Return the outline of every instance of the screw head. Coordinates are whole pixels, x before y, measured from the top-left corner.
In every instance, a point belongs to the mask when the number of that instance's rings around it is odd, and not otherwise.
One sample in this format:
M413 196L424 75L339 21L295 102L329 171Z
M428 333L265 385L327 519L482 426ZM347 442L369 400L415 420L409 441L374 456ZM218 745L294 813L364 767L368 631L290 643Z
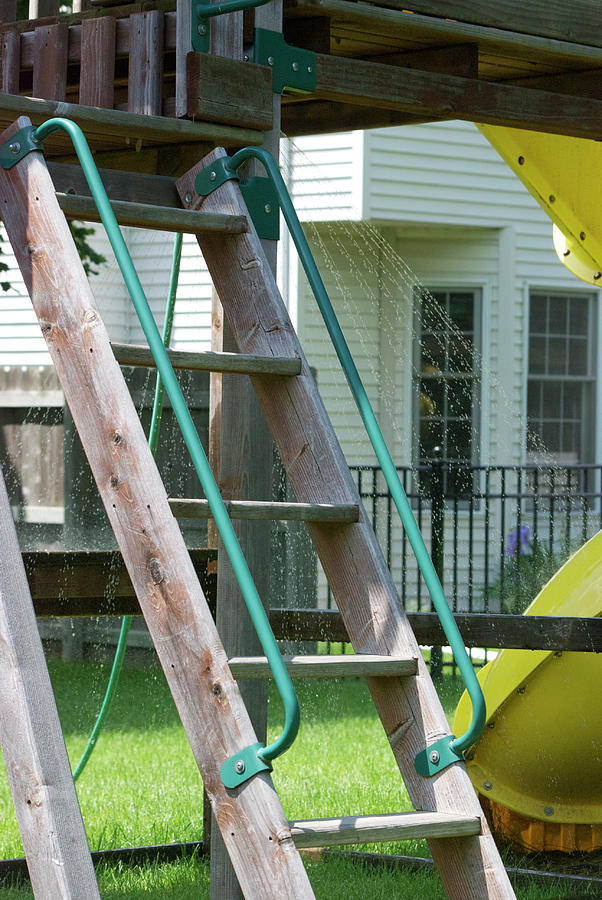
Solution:
M184 201L186 204L190 204L192 199L192 195L190 193L186 193L184 197Z
M21 144L18 142L14 142L9 145L9 149L11 153L15 154L15 155L19 153L21 149Z
M547 816L552 816L554 813L554 808L550 806L546 806L545 808L544 806L544 814Z
M487 782L484 782L483 786L485 790L489 791L491 790L493 786L491 782L489 781L485 781Z
M197 27L198 34L204 37L207 33L207 26L203 24L199 24Z
M294 61L292 63L292 67L293 71L297 72L299 68L299 66L298 62Z
M267 60L269 66L274 66L274 63L275 61L273 56L269 56Z
M272 207L270 203L266 203L264 207L264 210L266 214L267 214L271 213L272 209Z
M307 71L308 73L312 73L313 69L312 66L307 66Z
M250 58L248 54L244 54L243 57L243 61L248 62Z
M217 175L215 171L211 171L209 175L209 180L213 182L214 181L216 180L217 176Z
M239 775L244 773L244 772L246 768L245 764L243 760L240 759L236 761L235 766L235 770Z
M438 751L434 750L429 753L429 759L432 764L436 765L439 763L440 759L440 755Z

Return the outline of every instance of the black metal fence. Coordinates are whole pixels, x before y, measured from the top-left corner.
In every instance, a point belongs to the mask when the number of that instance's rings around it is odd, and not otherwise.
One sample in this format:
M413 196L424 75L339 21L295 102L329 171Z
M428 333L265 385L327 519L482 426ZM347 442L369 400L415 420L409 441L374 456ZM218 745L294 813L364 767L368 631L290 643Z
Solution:
M426 467L397 467L452 609L479 612L522 612L546 582L569 556L602 526L602 465L573 465L471 466L435 457ZM363 502L397 583L404 606L409 610L431 610L431 603L380 469L375 466L353 466L352 470Z

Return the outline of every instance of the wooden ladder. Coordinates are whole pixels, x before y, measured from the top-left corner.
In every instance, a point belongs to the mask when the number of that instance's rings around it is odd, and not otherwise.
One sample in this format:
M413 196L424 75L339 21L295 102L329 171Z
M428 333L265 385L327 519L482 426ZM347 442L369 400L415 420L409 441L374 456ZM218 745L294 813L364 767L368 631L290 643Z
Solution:
M417 774L413 757L450 729L340 448L237 185L228 181L203 201L193 189L196 173L225 152L217 149L176 183L241 354L171 354L175 364L249 373L298 503L284 506L231 502L231 515L289 517L305 520L357 654L339 659L290 659L295 676L336 671L364 674L416 811L399 815L291 822L287 820L268 773L259 774L235 790L226 790L219 775L222 762L257 741L234 677L265 676L265 660L227 660L117 361L148 366L151 362L145 349L110 345L41 152L31 152L9 170L0 170L0 201L5 225L93 473L201 773L219 827L245 897L302 898L314 896L296 848L410 837L426 837L448 895L463 900L514 897L511 887L464 766L456 763L429 780ZM203 501L172 500L174 509L198 515ZM21 118L2 134L2 145L28 121ZM140 213L123 202L119 211L130 222ZM182 221L182 208L173 212Z

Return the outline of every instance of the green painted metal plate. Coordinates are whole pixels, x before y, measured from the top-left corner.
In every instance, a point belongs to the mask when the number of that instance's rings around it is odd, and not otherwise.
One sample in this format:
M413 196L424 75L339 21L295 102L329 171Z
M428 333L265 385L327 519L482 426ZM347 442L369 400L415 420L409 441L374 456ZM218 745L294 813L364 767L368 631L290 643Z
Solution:
M255 30L254 49L254 62L260 65L271 67L273 74L273 93L282 93L285 88L290 91L301 92L312 92L316 90L316 54L309 50L292 47L285 42L282 33L258 28Z
M42 142L35 139L35 134L38 128L34 126L26 126L15 133L5 144L0 147L0 165L5 169L9 169L21 160L29 153L33 151L43 151L43 146Z
M431 777L455 762L463 762L464 760L462 753L458 753L451 748L451 744L455 740L455 736L449 735L432 744L424 750L417 754L415 758L415 767L418 773L425 777Z
M235 789L257 774L264 771L272 771L271 764L264 762L258 755L258 751L265 748L264 743L258 742L247 747L225 761L222 765L220 773L224 786L229 789Z

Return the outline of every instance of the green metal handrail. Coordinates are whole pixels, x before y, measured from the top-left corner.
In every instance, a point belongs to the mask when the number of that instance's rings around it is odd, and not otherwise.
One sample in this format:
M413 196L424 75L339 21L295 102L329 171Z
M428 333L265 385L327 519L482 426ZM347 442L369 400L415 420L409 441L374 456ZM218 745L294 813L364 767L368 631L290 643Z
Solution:
M6 153L0 148L0 160L4 166L7 155L14 154L13 164L27 152L41 150L43 141L57 130L65 131L71 139L86 179L156 364L220 535L268 662L284 706L285 720L281 734L268 746L258 743L244 749L226 761L222 768L222 778L227 787L236 787L260 771L272 770L271 762L290 747L298 732L300 718L298 701L293 685L278 648L271 628L203 448L132 261L84 135L77 124L65 118L52 118L38 127L27 127L11 138Z
M421 571L472 702L472 720L466 733L459 737L449 736L431 745L416 758L416 765L421 774L433 774L453 762L463 758L463 753L478 739L485 725L486 715L484 696L457 626L446 600L441 583L428 552L364 387L305 236L301 225L275 159L263 148L249 147L236 152L232 157L221 157L196 176L196 189L201 194L208 194L226 180L238 177L237 172L242 164L252 158L260 160L274 185L282 212L356 403Z
M259 7L267 4L271 0L221 0L221 2L211 3L195 4L194 8L197 15L203 18L209 18L217 16Z

